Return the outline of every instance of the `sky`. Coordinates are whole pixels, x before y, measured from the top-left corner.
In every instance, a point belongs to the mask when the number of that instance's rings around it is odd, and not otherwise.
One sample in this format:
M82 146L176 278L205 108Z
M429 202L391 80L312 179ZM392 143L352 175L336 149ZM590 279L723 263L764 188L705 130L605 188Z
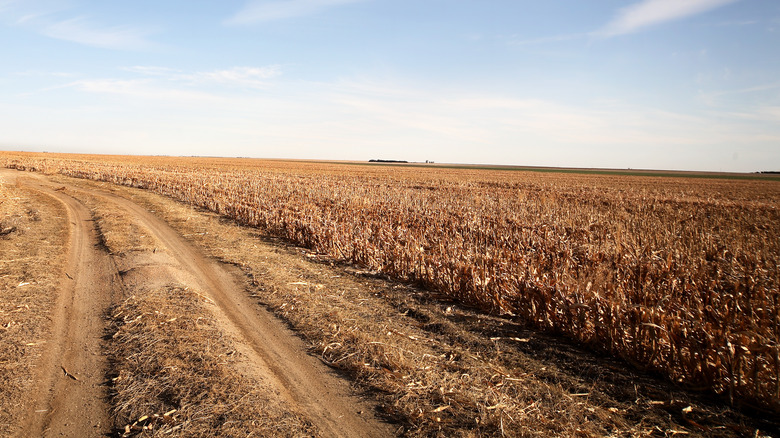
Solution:
M98 1L94 0L0 0L0 149L59 152L350 160L384 159L539 166L696 170L748 172L780 169L780 1L774 0L187 0Z

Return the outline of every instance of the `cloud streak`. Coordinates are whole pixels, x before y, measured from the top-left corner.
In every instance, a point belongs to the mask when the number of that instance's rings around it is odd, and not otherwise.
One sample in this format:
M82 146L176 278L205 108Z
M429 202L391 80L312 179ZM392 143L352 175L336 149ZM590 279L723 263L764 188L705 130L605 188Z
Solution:
M220 85L229 87L250 88L262 89L269 85L269 80L282 75L281 67L277 65L260 67L252 67L242 66L219 70L210 71L186 72L170 68L153 66L134 66L123 69L127 71L149 77L154 77L172 82L195 86L206 85Z
M154 46L147 38L151 32L129 26L118 26L103 28L94 26L82 17L78 17L56 22L47 23L37 28L40 34L53 38L78 43L84 45L101 48L121 50L141 50L148 49Z
M36 3L33 8L27 3L19 1L12 0L4 2L0 0L0 19L9 25L26 29L48 37L93 47L116 50L126 50L137 51L150 49L157 46L147 38L154 32L148 29L126 25L114 26L104 26L98 25L85 16L68 17L68 8L58 5L43 3Z
M611 37L638 32L646 28L700 14L735 2L740 0L643 0L643 1L621 9L613 20L593 34L603 37Z
M232 25L244 25L292 18L315 14L332 7L334 7L361 2L367 0L280 0L274 1L256 0L252 0L245 5L243 9L230 18L225 21L225 24Z
M88 93L123 96L142 101L162 102L174 106L200 104L209 106L216 105L226 106L233 101L229 98L197 90L190 90L162 87L150 80L140 79L123 80L119 79L90 79L75 81L64 86Z
M258 93L236 92L236 87L248 80L270 80L276 73L275 67L238 67L190 72L162 67L143 66L124 69L136 74L129 78L83 79L61 86L79 94L78 104L58 107L69 118L73 111L82 115L73 121L79 127L63 126L42 131L58 133L46 141L61 142L61 132L105 130L93 143L116 144L117 136L134 153L214 154L215 149L222 155L245 155L249 147L257 156L283 156L299 158L364 159L367 151L381 149L412 160L435 158L439 161L512 163L565 166L683 168L718 169L739 143L754 142L759 152L770 155L740 164L739 170L758 170L760 163L778 160L774 147L780 139L780 106L776 104L695 114L677 113L617 102L574 105L553 100L498 94L471 93L356 78L329 82L289 80L273 81L273 87ZM28 135L6 119L8 138L39 138L40 122ZM682 164L678 151L700 158L694 164ZM54 110L48 106L30 109L30 114ZM596 147L605 148L610 154L592 154ZM558 150L558 156L552 162L548 150ZM639 159L632 155L634 150L644 151ZM119 136L106 127L128 133ZM145 150L132 149L144 142ZM8 117L16 117L8 105ZM139 132L149 138L138 139Z
M267 85L267 80L281 75L281 69L277 66L272 66L268 67L235 67L230 69L207 72L199 72L191 77L196 82L209 82L228 85L239 86L254 88L261 88Z

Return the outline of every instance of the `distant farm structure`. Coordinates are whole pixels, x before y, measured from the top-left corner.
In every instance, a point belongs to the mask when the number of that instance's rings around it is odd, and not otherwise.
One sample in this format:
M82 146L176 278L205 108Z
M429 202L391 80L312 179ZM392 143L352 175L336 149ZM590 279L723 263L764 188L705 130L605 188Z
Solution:
M372 159L368 161L372 163L408 163L408 161L406 160L394 160L376 159Z

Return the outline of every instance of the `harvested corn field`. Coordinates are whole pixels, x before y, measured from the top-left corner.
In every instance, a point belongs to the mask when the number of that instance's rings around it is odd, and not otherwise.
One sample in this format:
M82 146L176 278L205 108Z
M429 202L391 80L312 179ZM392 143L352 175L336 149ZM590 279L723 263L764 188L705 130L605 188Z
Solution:
M366 275L398 280L428 292L408 292L437 298L448 325L393 293L380 294L429 331L413 332L408 328L376 327L359 337L334 309L330 323L316 325L312 301L328 284L286 277L287 287L273 286L257 292L263 303L298 329L324 361L364 381L380 394L380 412L399 425L398 433L423 435L458 431L463 434L550 435L642 435L656 427L665 435L677 431L715 433L744 432L751 422L733 413L728 427L712 424L712 416L692 418L691 411L721 408L691 408L694 401L650 400L677 412L679 424L645 425L622 402L605 400L618 394L576 380L552 390L549 381L569 381L554 374L534 390L529 382L520 390L517 382L547 373L542 365L524 371L515 355L539 336L559 335L690 387L718 394L723 405L756 407L767 415L778 411L780 294L778 290L780 181L763 178L739 180L717 178L655 177L638 175L545 173L471 168L372 166L348 164L246 160L35 155L5 152L0 157L4 166L145 189L213 212L272 237L306 247L309 260L348 265ZM180 232L210 249L216 257L242 267L260 290L272 272L256 268L238 250L245 238L220 249L225 234L204 228ZM489 336L487 344L501 358L498 363L488 360L484 342L461 334L452 347L439 346L437 337L447 338L455 314L464 325L473 313ZM435 365L452 369L452 380L433 382L428 374L410 371ZM579 393L598 399L602 395L599 408L576 400ZM412 345L423 342L432 349L417 356ZM342 309L354 305L354 299L340 299ZM390 344L386 337L406 339Z

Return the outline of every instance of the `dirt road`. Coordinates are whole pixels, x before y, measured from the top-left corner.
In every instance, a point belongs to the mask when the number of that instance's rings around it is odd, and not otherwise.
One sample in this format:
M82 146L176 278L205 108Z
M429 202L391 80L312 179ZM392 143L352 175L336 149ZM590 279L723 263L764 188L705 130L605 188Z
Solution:
M118 289L116 271L108 254L100 248L90 212L75 199L42 184L39 178L25 178L26 183L63 203L67 210L70 224L68 260L52 320L52 338L48 341L35 375L36 386L27 402L26 416L20 436L103 436L111 430L107 404L108 396L105 380L107 365L101 346L101 339L105 333L105 314Z
M131 201L124 198L106 193L100 193L106 200L114 203L136 219L159 240L184 270L191 275L195 287L206 292L216 304L215 311L218 321L224 330L244 342L237 345L238 349L251 358L258 378L272 383L278 392L289 402L308 414L308 418L324 436L351 436L360 437L387 436L390 428L358 413L368 411L367 407L356 398L350 396L351 391L348 385L306 352L305 345L278 320L251 300L235 278L216 262L205 257L165 222Z
M107 328L107 309L128 293L115 265L120 263L122 272L153 266L160 256L151 253L138 255L132 259L116 260L100 244L92 213L79 198L84 194L109 204L129 220L140 225L163 246L154 252L167 254L165 263L175 267L169 271L170 279L160 278L161 270L155 270L155 276L135 275L131 288L144 288L144 283L176 282L203 292L215 305L211 309L219 327L236 341L234 345L243 356L242 372L259 382L273 387L275 392L297 411L303 413L321 436L388 436L393 433L391 427L373 418L371 407L353 395L350 386L317 360L306 353L305 345L280 322L250 299L238 279L218 263L204 256L161 219L133 202L108 192L87 192L72 186L54 185L40 174L20 174L14 171L0 170L5 178L22 178L22 184L55 198L66 206L71 224L67 268L63 274L61 294L57 299L52 334L36 372L36 383L26 407L27 413L20 436L101 436L111 433L113 424L109 415L109 396L106 376L110 374L102 340Z

